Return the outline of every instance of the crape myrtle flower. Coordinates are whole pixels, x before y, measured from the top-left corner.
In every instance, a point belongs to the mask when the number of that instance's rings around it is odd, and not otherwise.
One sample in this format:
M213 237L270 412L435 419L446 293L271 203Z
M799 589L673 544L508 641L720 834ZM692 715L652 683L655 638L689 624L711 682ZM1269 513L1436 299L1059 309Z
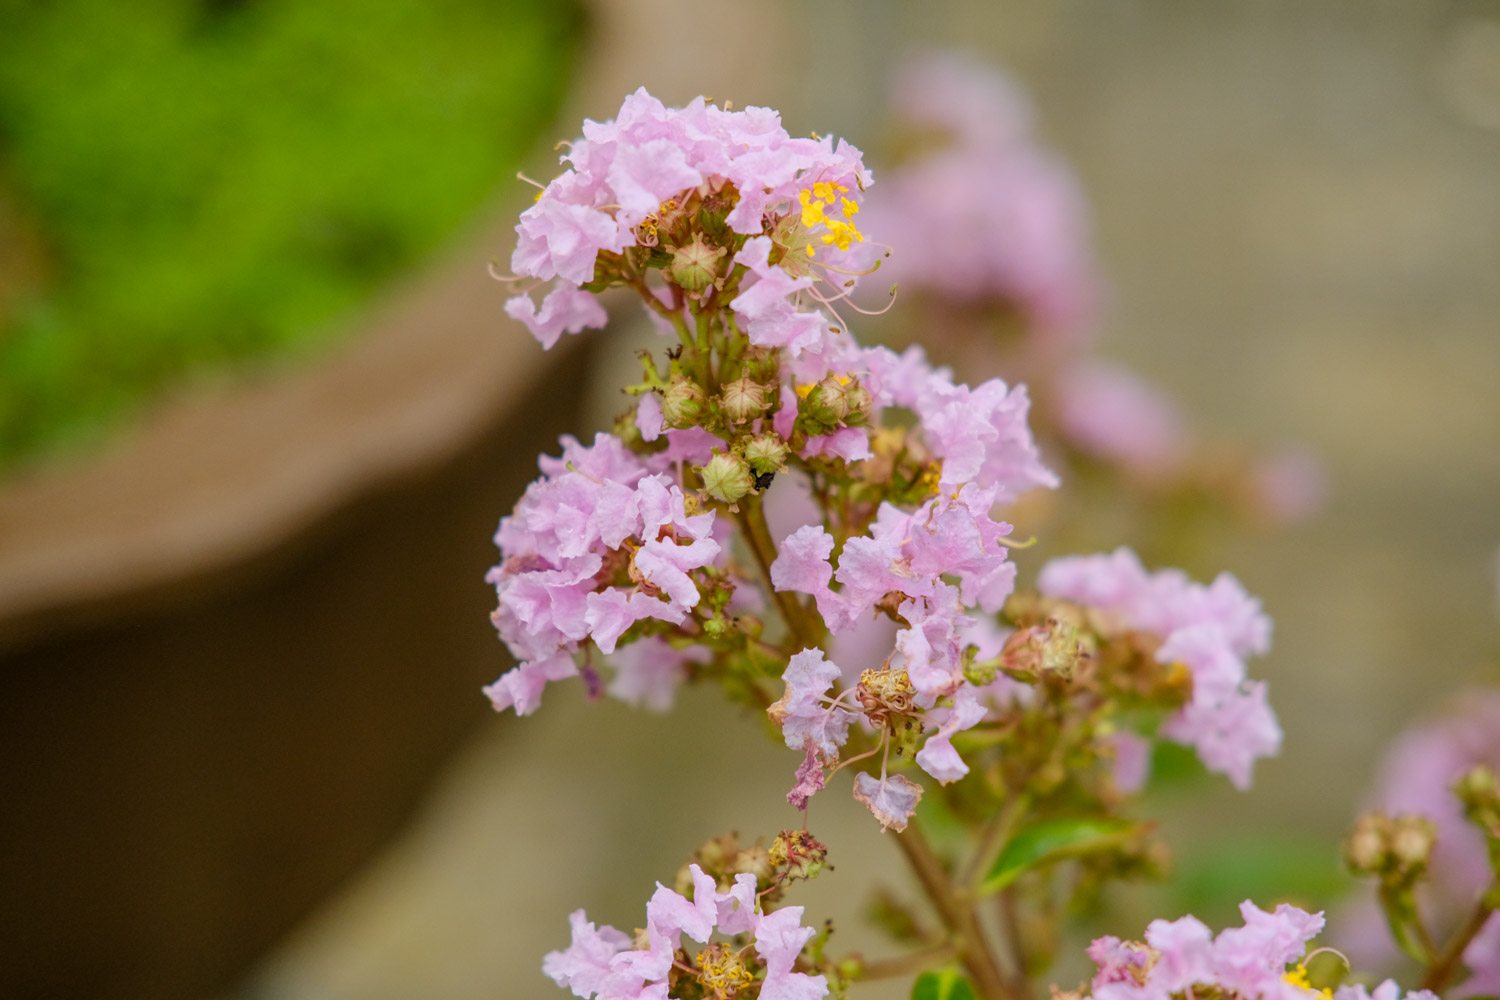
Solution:
M605 1000L665 1000L669 995L669 975L687 973L709 995L729 995L757 984L761 1000L813 1000L829 995L826 977L794 971L796 961L816 930L801 926L802 906L791 906L764 913L757 907L757 880L753 874L739 874L727 892L719 892L715 880L695 864L689 866L693 887L691 899L660 884L646 906L647 926L634 938L611 927L596 928L581 909L571 913L572 942L568 948L545 955L543 972L579 998ZM748 948L732 950L709 944L715 932L726 937L747 936L758 957L748 958ZM708 946L698 951L684 948L684 938Z
M613 653L621 637L639 621L650 619L679 624L701 598L693 572L719 563L724 548L714 536L714 512L687 515L683 491L665 475L652 472L615 437L601 433L588 448L565 436L562 458L541 458L542 477L530 485L512 514L502 519L495 538L503 559L486 577L496 587L499 604L491 619L519 664L486 690L497 710L514 707L519 715L536 710L544 683L577 674L572 654L590 640L600 653ZM629 699L661 704L671 699L661 686L680 673L686 656L664 648L652 679L630 665L611 690Z
M818 348L832 334L827 316L798 308L797 295L812 287L816 268L835 263L865 238L855 222L864 189L873 181L858 149L841 140L790 137L773 109L751 107L738 111L709 104L700 96L683 108L668 108L642 88L625 99L615 119L584 122L583 133L560 159L569 167L542 189L535 204L521 215L511 267L517 277L556 282L539 309L525 292L507 302L506 312L526 325L547 348L563 334L604 325L605 316L591 294L610 284L638 279L643 261L625 261L627 250L660 254L666 279L694 296L724 284L726 255L750 273L731 304L754 344L782 347L794 352Z
M1123 941L1111 935L1094 940L1087 953L1099 968L1086 989L1095 1000L1167 1000L1175 996L1236 996L1251 1000L1312 1000L1321 994L1307 985L1302 965L1287 968L1303 956L1308 942L1325 925L1322 913L1311 914L1285 903L1268 913L1247 900L1240 905L1244 927L1227 929L1214 936L1208 927L1191 915L1174 921L1154 920L1147 928L1144 942Z
M1132 551L1122 547L1111 554L1065 557L1046 563L1039 576L1038 589L1046 596L1076 603L1095 613L1102 629L1148 633L1163 640L1155 655L1158 662L1183 665L1192 677L1190 700L1164 722L1159 735L1194 748L1208 770L1226 774L1239 789L1249 787L1254 760L1278 752L1282 732L1266 700L1264 683L1248 680L1244 659L1269 650L1271 623L1257 600L1246 593L1235 577L1225 572L1207 586L1195 583L1177 569L1148 574Z

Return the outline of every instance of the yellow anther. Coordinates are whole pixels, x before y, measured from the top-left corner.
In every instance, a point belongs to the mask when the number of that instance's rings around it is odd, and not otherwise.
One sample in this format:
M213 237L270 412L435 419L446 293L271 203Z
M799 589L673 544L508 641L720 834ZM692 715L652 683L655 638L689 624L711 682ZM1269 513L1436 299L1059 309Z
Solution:
M699 969L699 982L715 998L732 998L754 982L754 977L738 954L716 942L697 954L696 959Z
M1308 977L1305 965L1299 964L1292 969L1284 973L1283 978L1288 984L1318 995L1331 998L1333 992L1327 988L1317 989L1312 986Z

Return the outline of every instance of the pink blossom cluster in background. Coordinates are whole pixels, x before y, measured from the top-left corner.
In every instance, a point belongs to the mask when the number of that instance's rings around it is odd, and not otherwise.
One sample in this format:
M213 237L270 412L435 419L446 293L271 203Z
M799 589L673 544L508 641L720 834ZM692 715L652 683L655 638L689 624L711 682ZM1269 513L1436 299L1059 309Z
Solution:
M1418 887L1418 898L1429 920L1447 932L1472 908L1479 892L1492 880L1485 837L1464 818L1452 785L1464 772L1481 763L1500 770L1500 690L1477 687L1452 700L1444 713L1398 736L1380 765L1368 808L1392 815L1407 813L1423 815L1434 823L1437 837L1428 868L1428 879ZM1339 923L1346 936L1339 944L1359 963L1376 967L1391 963L1398 955L1385 929L1385 920L1371 900L1361 899ZM1492 916L1462 954L1472 975L1450 994L1455 997L1493 995L1500 991L1500 916Z
M1024 316L1029 326L1050 337L1081 338L1091 322L1098 293L1085 200L1068 166L1038 144L1031 132L1030 110L1020 90L991 68L948 53L910 60L898 73L892 91L898 125L944 133L920 157L889 172L883 181L882 198L869 206L868 226L896 250L887 266L891 275L905 287L968 302L1006 302Z
M1248 680L1244 658L1267 653L1270 645L1271 625L1258 600L1250 596L1233 576L1223 572L1208 586L1193 582L1178 569L1148 573L1133 552L1122 547L1111 554L1064 557L1050 561L1039 574L1038 588L1043 594L1085 605L1113 619L1114 628L1152 634L1163 639L1155 658L1162 663L1184 663L1192 676L1190 701L1163 723L1159 735L1194 748L1208 770L1226 774L1239 789L1249 788L1254 760L1277 753L1283 733L1267 701L1265 682Z

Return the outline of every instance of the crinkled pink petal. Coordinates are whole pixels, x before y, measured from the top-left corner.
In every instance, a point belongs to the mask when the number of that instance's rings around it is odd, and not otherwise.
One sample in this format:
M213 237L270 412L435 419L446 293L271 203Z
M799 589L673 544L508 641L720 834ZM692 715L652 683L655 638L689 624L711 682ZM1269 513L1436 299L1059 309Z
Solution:
M529 294L518 295L508 300L504 308L507 315L525 324L545 349L552 348L564 333L576 334L587 328L603 328L607 322L607 315L594 296L573 285L559 283L545 297L539 310L534 305Z
M663 432L663 413L660 399L653 391L643 394L638 405L634 424L640 432L644 441L655 442Z
M702 174L689 165L682 149L669 139L659 139L637 144L620 144L608 172L608 180L620 207L618 218L630 225L636 225L647 215L658 211L660 203L684 190L697 187L703 180Z
M637 622L648 617L679 625L687 613L679 606L640 592L628 593L618 588L607 588L600 592L588 594L585 618L590 635L603 653L613 653L621 635Z
M1232 649L1222 629L1214 624L1201 624L1181 628L1171 633L1157 650L1156 659L1162 663L1183 663L1189 670L1193 682L1192 697L1194 702L1205 702L1228 697L1238 690L1246 678L1245 666Z
M557 276L576 286L593 281L597 254L604 250L618 253L634 239L622 238L620 226L610 215L591 206L565 203L551 193L554 187L550 186L539 201L524 212L516 228L520 238L512 259L512 269L515 273L547 280Z
M600 991L609 972L609 961L615 955L630 948L632 941L628 935L608 925L596 929L594 924L586 919L585 910L579 909L569 915L573 941L566 950L549 952L543 959L543 972L561 987L571 988L575 996L587 998Z
M832 552L834 540L821 525L805 525L781 541L777 558L770 567L771 582L777 591L793 591L810 594L815 598L820 615L831 625L840 619L843 611L841 598L829 587L834 571L828 560Z
M611 696L634 706L643 706L651 711L664 712L672 707L676 691L687 676L687 662L702 662L708 658L709 652L699 646L679 651L658 636L649 636L616 651L610 661L617 671L607 690Z
M1243 791L1249 788L1254 760L1276 754L1280 748L1282 733L1274 713L1266 702L1264 682L1250 682L1242 689L1221 700L1189 703L1166 721L1159 731L1168 738L1193 747L1208 770L1227 775L1235 786Z
M570 654L564 650L559 651L542 661L523 663L502 675L497 681L483 689L497 712L513 707L518 715L530 715L540 705L541 693L547 682L577 676L577 668Z
M753 874L741 873L735 877L735 882L728 892L715 895L718 932L727 935L734 935L752 931L757 917L757 879Z
M824 660L821 650L811 649L800 652L792 657L782 677L787 687L782 698L768 708L767 714L782 730L784 741L790 749L801 751L811 742L826 758L837 759L839 747L847 740L847 730L855 715L841 708L825 706L820 701L841 673L836 663Z
M901 775L891 775L882 781L864 772L855 775L854 797L865 804L885 829L893 829L899 833L904 830L922 795L922 787Z
M1114 936L1105 936L1094 940L1086 950L1086 954L1099 968L1092 981L1096 988L1107 983L1135 980L1143 975L1153 960L1149 949L1135 942L1125 942Z
M756 918L754 930L756 950L766 965L766 976L760 987L759 996L765 1000L816 1000L828 995L826 978L791 971L802 949L815 933L813 928L800 926L804 907L790 906Z
M928 738L915 757L916 763L941 783L946 784L960 779L968 773L969 769L952 745L951 738L956 733L971 728L983 719L988 711L972 687L964 686L955 693L953 707L946 710L938 731Z
M1123 612L1135 604L1149 587L1149 578L1138 558L1130 549L1122 547L1109 554L1064 557L1053 559L1044 565L1038 577L1037 588L1046 596L1075 602L1111 612Z
M1187 916L1174 921L1155 920L1148 925L1145 935L1146 942L1159 951L1160 957L1152 972L1151 983L1167 994L1178 993L1197 982L1212 982L1212 934L1208 927L1194 917Z
M825 786L824 768L821 755L816 744L809 741L805 747L804 761L796 770L796 785L786 796L788 803L800 811L805 811L811 797Z
M680 936L685 934L694 941L705 944L713 932L716 915L716 908L710 894L706 907L694 902L658 883L657 888L647 905L647 915L648 925L665 935L674 949L680 946Z

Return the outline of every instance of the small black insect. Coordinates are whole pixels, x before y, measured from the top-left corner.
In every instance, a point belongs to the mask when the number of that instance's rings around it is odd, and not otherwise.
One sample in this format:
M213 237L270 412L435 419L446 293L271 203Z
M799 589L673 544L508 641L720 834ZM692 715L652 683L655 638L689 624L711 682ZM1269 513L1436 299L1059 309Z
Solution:
M757 491L763 491L769 487L775 476L775 471L755 475L756 476L755 483Z
M667 348L666 353L669 359L673 361L679 360L683 352L683 345L677 345L672 347Z

